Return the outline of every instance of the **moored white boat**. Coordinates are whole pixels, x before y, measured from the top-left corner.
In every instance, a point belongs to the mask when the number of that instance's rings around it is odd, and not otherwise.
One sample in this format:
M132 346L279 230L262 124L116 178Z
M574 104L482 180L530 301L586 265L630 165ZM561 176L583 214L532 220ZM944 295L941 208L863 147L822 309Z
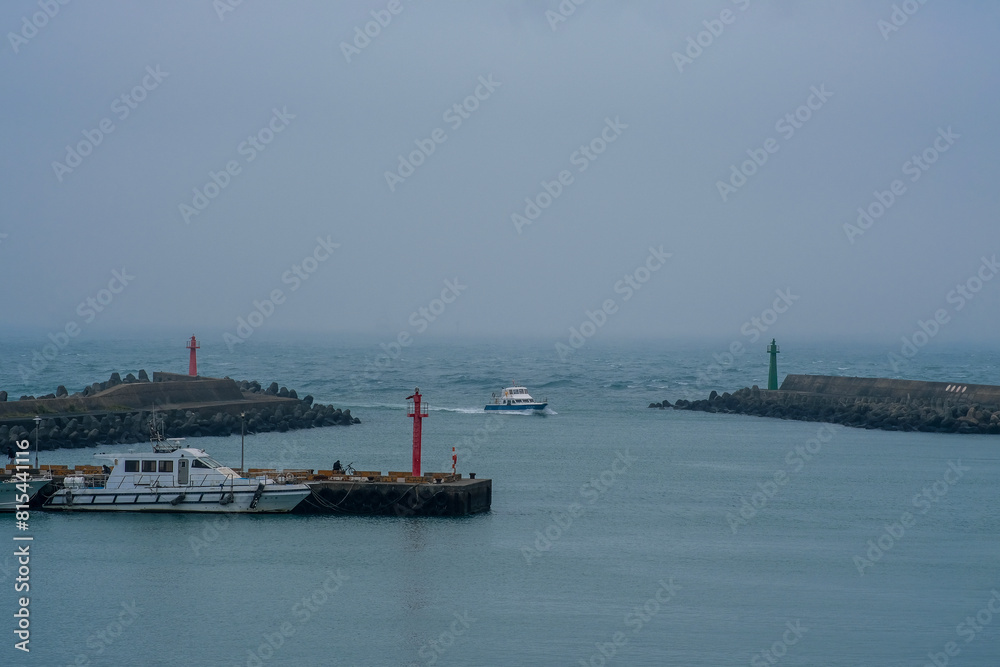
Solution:
M498 396L495 392L492 397L492 402L485 405L485 410L506 411L529 410L541 411L545 409L547 405L547 399L544 399L540 402L534 400L525 387L521 386L516 386L505 387Z
M15 511L17 504L26 505L45 486L52 481L51 476L32 475L23 480L13 476L0 480L0 512Z
M44 508L80 511L125 511L259 513L289 512L312 492L306 484L284 483L264 476L248 478L212 459L203 449L181 447L181 439L170 439L166 442L154 442L151 452L99 453L94 457L108 461L112 464L109 474L88 476L78 475L65 478L63 487L47 501Z

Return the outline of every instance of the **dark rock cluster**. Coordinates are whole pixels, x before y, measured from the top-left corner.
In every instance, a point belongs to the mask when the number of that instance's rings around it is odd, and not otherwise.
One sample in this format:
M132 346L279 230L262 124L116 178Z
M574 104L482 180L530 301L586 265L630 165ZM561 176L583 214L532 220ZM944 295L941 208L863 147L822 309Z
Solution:
M106 389L122 384L128 384L140 382L149 382L150 380L145 370L141 369L137 377L129 372L123 380L118 372L113 372L107 382L95 383L84 388L81 394L84 396L90 396ZM64 387L60 386L64 393L61 395L66 395ZM60 394L57 389L57 396ZM51 396L41 397L46 398Z
M650 403L649 408L688 410L834 423L852 427L896 431L919 431L926 432L1000 434L1000 406L988 406L956 400L938 400L854 398L775 390L762 392L756 385L751 388L743 388L731 394L712 391L708 398L693 401L679 400L672 404L667 399L660 403Z
M82 392L76 392L71 396L90 396L109 388L121 384L127 384L139 382L149 382L150 380L145 370L140 370L137 377L129 372L123 380L118 372L113 372L107 382L96 382L83 388ZM55 393L50 393L42 396L24 395L20 396L19 400L28 400L62 398L70 396L64 385L59 385ZM0 402L7 402L9 393L0 390Z
M311 395L300 399L295 391L273 383L264 390L258 381L242 381L237 383L247 400L254 400L254 394L290 398L296 401L275 401L272 406L261 400L245 409L242 421L238 403L230 404L224 412L215 408L156 410L157 429L165 437L190 437L239 435L244 427L247 434L276 431L281 433L292 430L361 423L359 419L352 416L350 410L316 403ZM104 411L78 415L43 416L38 428L39 450L112 444L134 443L149 440L151 411ZM35 444L35 425L32 419L19 418L0 422L0 453L4 453L18 441L27 439L32 450ZM115 372L107 382L95 383L85 388L82 394L89 395L120 383L149 382L149 377L141 370L138 378L129 373L124 380ZM63 396L66 389L60 385L58 393Z
M46 450L61 448L94 446L100 444L119 444L149 441L151 412L141 411L129 413L112 413L77 416L44 417L39 425L39 449ZM349 409L342 410L329 405L314 404L310 401L300 401L296 404L251 408L245 412L245 427L248 434L361 423L359 419L352 416ZM190 437L239 435L241 431L241 417L223 412L204 414L188 410L166 410L155 413L163 437ZM34 449L34 424L0 425L0 452L18 440L27 439Z
M258 393L285 398L291 398L298 399L298 395L296 391L283 386L279 387L278 383L272 382L265 390L260 383L255 380L253 381L242 381L238 383L240 390L246 393ZM311 403L312 398L308 397Z

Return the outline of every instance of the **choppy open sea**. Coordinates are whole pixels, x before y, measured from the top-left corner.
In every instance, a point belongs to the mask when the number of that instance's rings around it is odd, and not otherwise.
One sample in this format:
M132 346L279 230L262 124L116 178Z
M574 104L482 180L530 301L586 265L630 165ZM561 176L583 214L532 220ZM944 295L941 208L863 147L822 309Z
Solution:
M636 343L586 346L561 362L550 343L425 342L375 363L379 344L322 340L251 341L231 354L218 340L205 340L198 365L204 375L273 381L352 411L360 425L248 437L247 465L328 468L334 460L383 471L408 467L411 429L403 400L418 385L432 411L424 424L424 470L450 470L452 446L459 450L458 471L494 479L492 512L458 519L315 516L165 516L31 513L30 655L14 649L17 569L13 515L4 516L0 603L7 619L0 665L684 665L824 665L856 666L1000 665L1000 437L880 432L802 422L648 409L648 403L767 383L765 346L728 363L725 346ZM6 340L0 383L12 396L49 393L62 383L72 392L117 372L186 371L184 340L73 341L49 366L24 380L18 369L46 339ZM886 362L891 348L784 344L778 373L812 373L1000 383L1000 349L926 347L900 370ZM513 379L551 402L548 415L486 415L482 409L489 395ZM239 462L239 437L194 441L224 463ZM42 463L89 463L94 448L41 452Z

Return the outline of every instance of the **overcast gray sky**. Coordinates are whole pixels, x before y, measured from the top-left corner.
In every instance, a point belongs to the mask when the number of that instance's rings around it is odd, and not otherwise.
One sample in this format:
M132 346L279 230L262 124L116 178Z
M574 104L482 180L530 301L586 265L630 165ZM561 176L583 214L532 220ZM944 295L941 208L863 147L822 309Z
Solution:
M1000 153L1000 4L993 2L719 0L679 2L317 2L243 2L227 11L226 0L97 3L13 0L0 5L3 106L0 274L5 328L56 331L75 323L86 334L178 327L218 341L243 318L274 335L300 331L376 334L522 334L563 338L606 305L602 336L732 337L771 307L784 309L765 335L900 337L938 314L949 339L993 339L1000 321L1000 284L989 261L999 252L997 158ZM264 304L279 289L280 304Z

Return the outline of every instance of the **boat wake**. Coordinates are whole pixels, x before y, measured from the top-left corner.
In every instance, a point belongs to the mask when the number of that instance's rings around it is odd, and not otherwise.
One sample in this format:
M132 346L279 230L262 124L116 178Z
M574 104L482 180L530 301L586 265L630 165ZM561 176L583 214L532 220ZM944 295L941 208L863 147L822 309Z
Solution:
M557 412L548 407L541 410L531 408L504 410L487 410L483 407L451 407L431 405L425 406L429 412L449 412L461 414L499 414L497 413L520 415L557 415ZM408 410L408 405L396 403L370 402L372 403L340 403L344 407L352 409L375 409Z

